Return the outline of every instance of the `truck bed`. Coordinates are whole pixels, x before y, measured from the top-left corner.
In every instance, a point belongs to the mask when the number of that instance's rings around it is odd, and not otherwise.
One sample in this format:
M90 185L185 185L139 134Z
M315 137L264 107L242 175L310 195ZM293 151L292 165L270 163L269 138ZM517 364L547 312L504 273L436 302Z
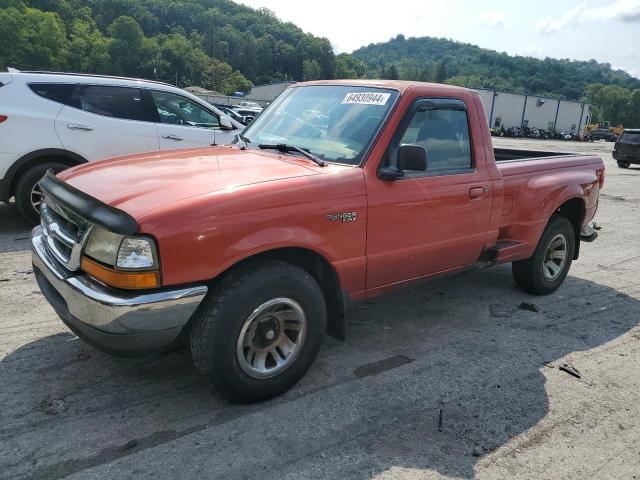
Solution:
M518 176L524 174L538 174L543 171L550 173L561 169L568 169L590 165L601 165L601 159L595 155L586 155L582 154L527 150L507 149L494 148L494 153L497 165L503 177ZM597 168L593 167L594 173Z
M564 200L572 197L584 202L585 220L590 220L596 212L599 188L591 188L603 173L603 161L597 156L565 153L504 149L494 149L498 168L502 176L503 184L502 213L500 217L498 242L509 247L502 249L499 255L500 261L510 261L529 257L533 252L549 218L549 209L557 208Z
M496 162L500 162L518 160L526 160L550 157L569 156L574 156L577 154L544 151L524 150L516 149L494 148L494 154Z

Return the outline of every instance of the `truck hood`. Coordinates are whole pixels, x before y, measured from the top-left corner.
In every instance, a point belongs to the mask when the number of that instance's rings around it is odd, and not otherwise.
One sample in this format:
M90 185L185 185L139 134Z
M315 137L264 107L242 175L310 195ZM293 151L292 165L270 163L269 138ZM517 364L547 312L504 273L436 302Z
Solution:
M292 156L284 157L274 153L251 150L241 150L235 147L210 147L201 149L180 150L132 155L79 166L60 173L58 177L74 187L103 202L122 210L137 218L155 209L187 198L258 183L319 174L319 169L311 165L307 166L305 161Z

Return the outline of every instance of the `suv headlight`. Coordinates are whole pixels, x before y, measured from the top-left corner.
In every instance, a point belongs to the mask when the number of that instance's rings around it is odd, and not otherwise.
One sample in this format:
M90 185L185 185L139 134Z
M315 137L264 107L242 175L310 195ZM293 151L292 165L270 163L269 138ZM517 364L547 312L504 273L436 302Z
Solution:
M154 288L160 286L159 264L154 239L144 236L124 236L110 232L100 227L93 227L80 264L83 271L105 284L124 289L141 289Z

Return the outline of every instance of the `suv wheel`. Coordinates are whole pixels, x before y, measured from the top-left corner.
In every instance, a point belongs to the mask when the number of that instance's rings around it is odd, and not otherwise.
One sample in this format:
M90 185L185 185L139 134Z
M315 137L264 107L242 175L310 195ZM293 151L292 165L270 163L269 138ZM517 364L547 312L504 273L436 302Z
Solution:
M525 260L513 262L512 267L512 273L516 284L522 289L528 292L540 295L548 294L556 290L563 282L568 273L573 258L575 247L575 231L572 223L563 217L553 215L539 241L533 256Z
M313 277L299 267L280 261L269 260L241 267L225 276L217 287L210 291L194 317L191 332L191 352L197 369L204 379L233 401L259 401L279 395L289 389L303 377L313 362L319 350L326 327L326 304L321 288Z
M618 160L617 163L620 168L628 168L630 165L630 163L626 161L622 161Z
M14 191L16 205L20 214L31 223L35 224L39 222L39 209L42 198L42 193L37 185L48 170L52 170L55 174L69 167L68 165L58 162L46 162L33 166L21 175L16 184L15 193Z

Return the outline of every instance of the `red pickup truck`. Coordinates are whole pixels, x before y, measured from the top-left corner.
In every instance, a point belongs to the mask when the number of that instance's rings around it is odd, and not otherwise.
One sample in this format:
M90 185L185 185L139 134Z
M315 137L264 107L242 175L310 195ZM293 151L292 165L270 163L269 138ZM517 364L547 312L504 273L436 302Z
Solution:
M546 294L558 289L579 252L580 240L592 240L596 233L587 225L595 214L604 180L604 164L598 156L494 149L479 94L464 88L415 82L359 80L298 83L287 90L241 134L234 145L134 155L76 167L54 176L48 173L40 183L44 196L40 227L35 228L32 241L34 271L42 292L69 328L95 347L118 354L146 353L189 341L195 365L204 378L233 399L258 400L278 395L296 383L313 363L325 332L338 338L345 337L345 308L350 304L417 281L453 273L477 264L512 263L515 283L527 292Z

